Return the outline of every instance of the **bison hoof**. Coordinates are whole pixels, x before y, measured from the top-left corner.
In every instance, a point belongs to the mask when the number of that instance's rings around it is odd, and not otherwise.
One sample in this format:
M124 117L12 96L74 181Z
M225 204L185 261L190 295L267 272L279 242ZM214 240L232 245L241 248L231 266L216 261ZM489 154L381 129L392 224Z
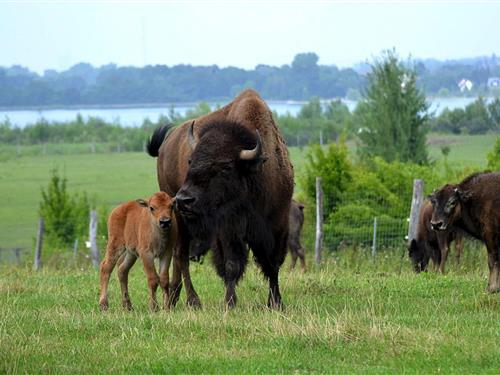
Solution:
M276 300L269 299L267 304L268 308L276 310L283 310L284 308L283 304L281 300L282 299Z
M200 299L196 296L195 297L191 297L187 299L186 304L189 307L196 309L201 309L202 307Z

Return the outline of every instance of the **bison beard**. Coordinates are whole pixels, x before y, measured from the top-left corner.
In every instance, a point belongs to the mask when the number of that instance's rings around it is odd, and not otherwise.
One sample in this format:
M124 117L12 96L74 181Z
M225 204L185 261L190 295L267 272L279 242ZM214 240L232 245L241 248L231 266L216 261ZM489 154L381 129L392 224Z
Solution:
M165 139L167 128L159 129L153 134L148 151L151 156L158 156L158 178L160 189L176 197L176 204L179 215L179 248L175 255L172 296L174 305L179 296L181 283L179 272L183 275L189 304L199 305L199 300L189 278L189 250L201 255L210 246L214 251L213 261L218 274L223 278L226 288L225 302L230 306L234 306L236 299L235 287L245 271L250 248L269 284L268 306L281 308L281 297L278 284L278 272L285 258L288 234L288 217L293 189L293 169L289 161L288 152L269 109L254 90L246 90L227 105L211 113L173 129Z

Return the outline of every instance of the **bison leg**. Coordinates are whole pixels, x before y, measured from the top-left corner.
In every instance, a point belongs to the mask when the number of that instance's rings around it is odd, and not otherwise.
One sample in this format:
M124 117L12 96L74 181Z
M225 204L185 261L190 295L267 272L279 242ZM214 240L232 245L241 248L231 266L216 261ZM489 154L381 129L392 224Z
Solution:
M189 270L189 259L190 237L181 219L178 223L179 233L179 243L174 253L174 263L172 280L170 290L170 297L169 306L175 306L179 298L182 287L182 278L183 278L186 290L187 300L187 305L197 308L201 308L201 303L192 283Z
M302 273L305 273L306 269L305 256L304 248L302 246L298 249L297 254L300 260L301 264L301 269Z
M123 248L120 248L114 244L111 239L108 243L105 257L102 262L100 266L100 294L99 303L101 310L108 310L108 293L109 279L112 272L117 262L124 250Z
M152 252L145 250L140 251L140 252L143 265L147 280L149 291L149 306L151 311L158 311L158 305L156 297L156 293L160 280L155 268L154 261L154 256Z
M283 262L286 255L286 249L288 233L284 231L274 235L274 247L269 247L262 243L252 244L251 247L254 253L255 258L261 269L264 275L269 281L269 286L268 307L277 309L281 309L283 307L282 300L279 288L279 283L278 279L279 269Z
M172 258L172 248L166 250L168 251L160 257L159 267L160 285L163 291L163 307L165 310L169 309L169 269Z
M137 260L137 256L133 253L129 251L127 251L120 264L118 270L118 276L120 283L122 294L122 304L124 308L128 310L132 310L132 304L129 296L128 287L128 275L130 270Z
M295 268L298 256L298 255L295 249L291 248L290 249L291 261L290 270L293 270Z
M491 293L500 292L500 253L500 247L495 246L495 242L492 240L486 242L486 244L488 253L489 277L488 283L487 292Z
M456 261L457 265L459 265L461 260L461 257L463 249L463 239L462 235L457 235L455 241L455 249Z
M450 240L449 242L447 233L446 236L440 233L439 235L438 233L438 242L441 253L441 258L439 264L439 270L441 274L445 274L445 266L447 259L449 251L449 246Z

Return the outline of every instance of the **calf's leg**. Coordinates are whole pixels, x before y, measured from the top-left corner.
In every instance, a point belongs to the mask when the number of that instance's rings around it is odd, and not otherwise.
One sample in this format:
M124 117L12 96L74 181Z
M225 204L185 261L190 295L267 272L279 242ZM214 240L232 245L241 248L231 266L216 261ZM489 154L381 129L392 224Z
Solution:
M160 286L163 291L163 307L165 310L169 309L169 269L172 257L172 248L167 249L166 253L161 256L159 263L159 268Z
M154 256L152 252L147 250L143 250L139 252L143 263L143 265L147 280L149 291L149 306L151 311L158 311L158 305L156 297L156 293L160 280L155 268L154 261Z
M127 251L118 269L118 276L120 283L122 294L122 304L124 308L128 310L132 310L132 304L129 296L128 287L128 275L130 270L135 263L137 259L137 255L129 251Z
M105 257L101 263L100 268L100 294L99 303L101 310L108 310L108 293L109 279L112 272L117 262L124 250L124 249L117 246L111 239L108 243Z

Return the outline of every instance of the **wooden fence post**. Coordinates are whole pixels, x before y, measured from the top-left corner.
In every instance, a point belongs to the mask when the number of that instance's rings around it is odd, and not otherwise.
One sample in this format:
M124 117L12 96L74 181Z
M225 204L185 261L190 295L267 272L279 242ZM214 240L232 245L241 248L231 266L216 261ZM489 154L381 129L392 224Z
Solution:
M100 260L99 251L97 245L97 223L98 223L96 210L91 210L90 216L89 235L90 247L91 253L92 263L95 268L99 267Z
M316 177L316 232L315 255L315 260L318 266L321 262L321 254L323 238L323 192L321 186L321 177Z
M41 268L42 264L41 263L41 257L43 241L44 229L44 218L40 216L37 235L36 242L35 251L34 266L34 270L37 271Z
M416 238L419 215L420 209L422 205L423 201L424 184L423 180L419 179L415 179L413 183L413 193L411 207L409 222L409 226L407 239L409 243Z

